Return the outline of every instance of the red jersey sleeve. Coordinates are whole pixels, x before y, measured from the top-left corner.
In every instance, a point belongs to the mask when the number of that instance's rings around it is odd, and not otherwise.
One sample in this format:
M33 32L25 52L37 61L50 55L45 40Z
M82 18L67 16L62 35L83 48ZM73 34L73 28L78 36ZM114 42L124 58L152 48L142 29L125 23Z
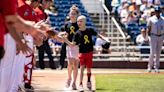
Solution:
M4 42L4 36L5 32L3 19L1 15L0 16L0 46L2 46L3 48Z
M16 13L17 9L17 0L1 0L0 5L0 46L3 46L4 44L4 36L7 31L5 28L5 19L4 21L5 16L10 15L14 15Z
M1 0L1 4L2 10L4 16L8 15L12 15L16 13L17 9L17 0Z

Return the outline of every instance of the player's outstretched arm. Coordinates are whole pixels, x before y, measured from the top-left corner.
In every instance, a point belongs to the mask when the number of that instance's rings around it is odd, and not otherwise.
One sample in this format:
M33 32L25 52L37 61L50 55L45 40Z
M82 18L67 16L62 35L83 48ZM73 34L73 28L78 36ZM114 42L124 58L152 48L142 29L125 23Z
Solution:
M58 41L59 42L64 43L64 42L71 46L75 45L67 39L67 35L66 37L64 32L58 32L60 33L50 30L45 32L49 35L48 36Z
M8 25L12 26L16 28L16 31L28 33L28 34L32 35L32 38L33 36L36 41L41 43L43 40L44 39L46 38L45 33L39 29L38 28L34 28L34 26L30 23L26 23L26 21L22 19L22 18L17 15L8 15L10 16L6 16L5 18L7 25Z
M21 32L17 32L14 26L10 25L6 24L8 25L6 25L8 29L11 36L12 36L16 43L17 49L18 52L23 51L21 52L27 55L32 53L32 50L28 47L26 43L23 39L25 39L23 37L18 34Z

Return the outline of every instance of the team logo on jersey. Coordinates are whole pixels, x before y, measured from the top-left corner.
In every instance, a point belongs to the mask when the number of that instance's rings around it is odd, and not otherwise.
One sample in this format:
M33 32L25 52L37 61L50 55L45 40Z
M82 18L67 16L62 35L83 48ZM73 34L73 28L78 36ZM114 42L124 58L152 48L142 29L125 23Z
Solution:
M33 10L32 13L33 17L35 14L35 12Z
M72 26L70 27L70 31L71 29L70 34L75 34L75 30L74 32L75 28L76 27Z
M24 14L24 16L28 16L29 14L27 10Z
M29 14L29 10L28 9L24 12L24 16L28 16Z
M90 43L90 41L88 39L88 35L84 35L84 40L85 40L84 44Z

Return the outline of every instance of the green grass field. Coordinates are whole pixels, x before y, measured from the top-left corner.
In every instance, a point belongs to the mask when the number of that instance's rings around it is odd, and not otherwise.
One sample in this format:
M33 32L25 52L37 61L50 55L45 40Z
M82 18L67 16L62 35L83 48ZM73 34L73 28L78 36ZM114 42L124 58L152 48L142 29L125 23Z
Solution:
M164 92L164 74L111 74L109 75L96 75L96 92Z

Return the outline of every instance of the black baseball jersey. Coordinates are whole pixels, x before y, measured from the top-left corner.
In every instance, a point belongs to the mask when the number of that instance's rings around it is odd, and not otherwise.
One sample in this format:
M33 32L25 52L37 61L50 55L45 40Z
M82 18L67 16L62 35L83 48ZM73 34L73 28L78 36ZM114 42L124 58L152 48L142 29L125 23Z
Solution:
M73 37L78 29L79 29L77 22L75 23L67 22L65 25L64 30L65 28L65 30L68 34L68 40L72 42Z
M80 30L76 32L76 33L73 40L76 44L77 45L79 45L79 52L82 53L87 53L93 51L93 45L92 36L96 36L97 34L96 30L95 32L94 29L90 28L88 28L84 31L80 31Z

